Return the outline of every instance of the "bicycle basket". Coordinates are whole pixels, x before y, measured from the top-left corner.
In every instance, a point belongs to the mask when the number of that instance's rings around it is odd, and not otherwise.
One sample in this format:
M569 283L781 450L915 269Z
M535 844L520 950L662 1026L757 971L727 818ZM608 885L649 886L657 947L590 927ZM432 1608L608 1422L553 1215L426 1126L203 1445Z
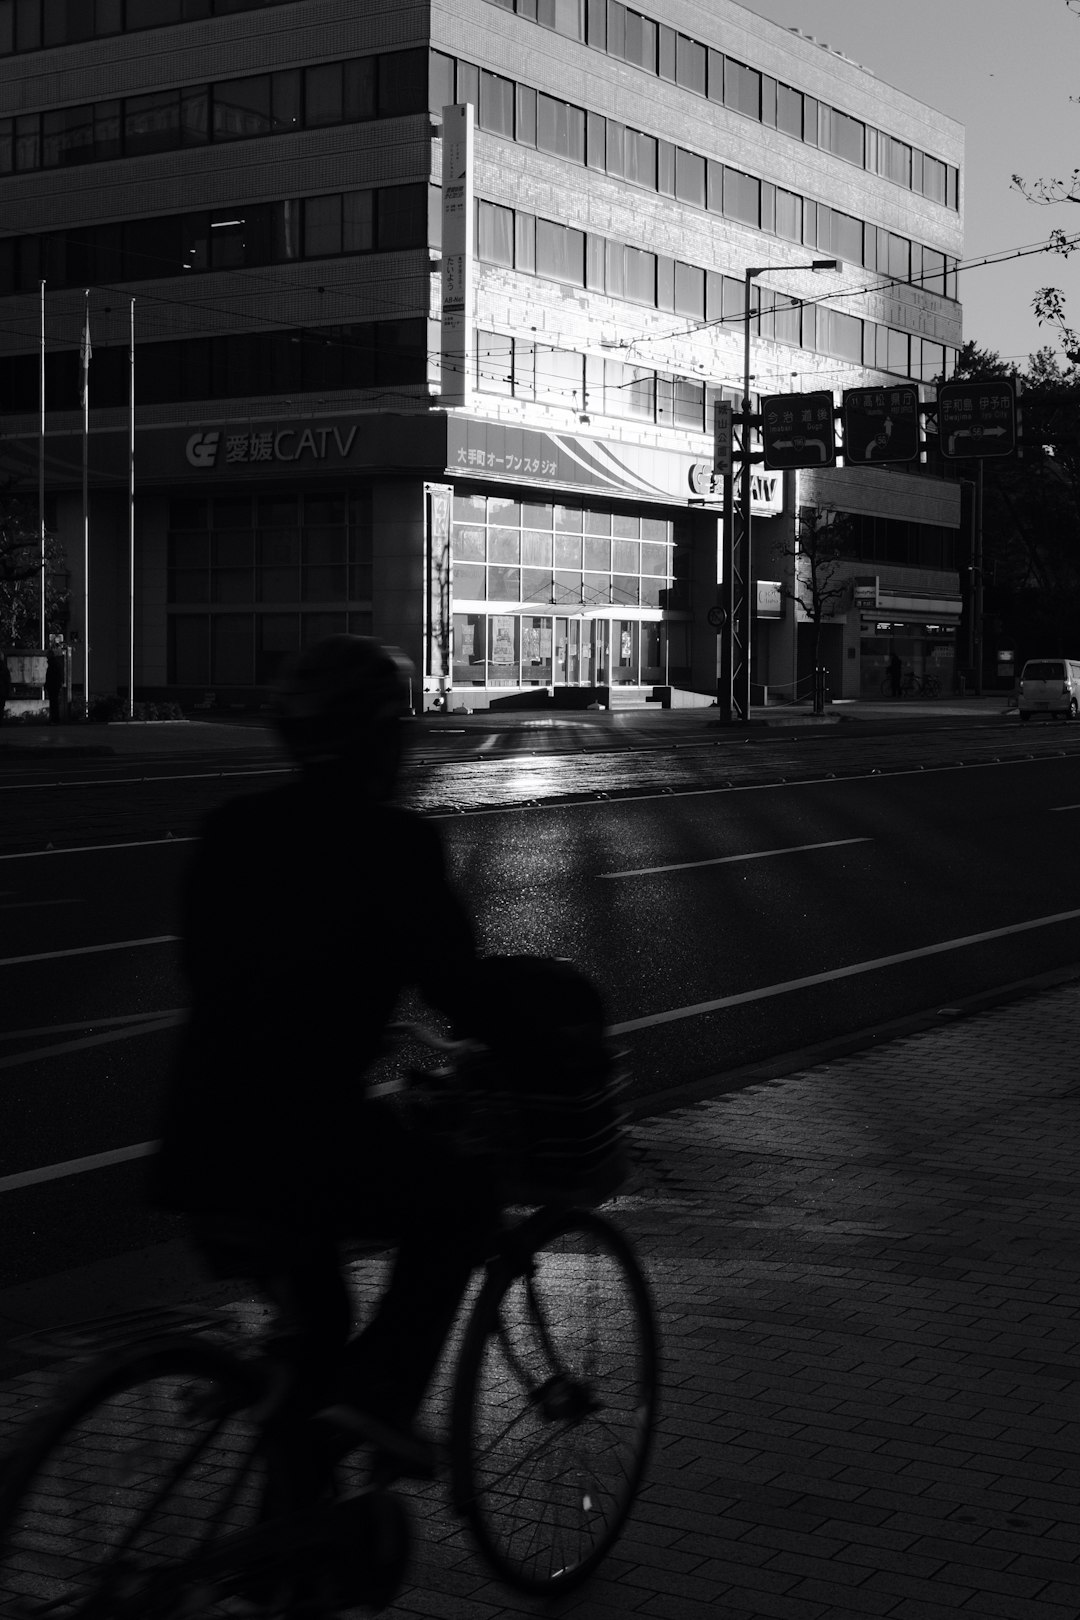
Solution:
M614 1054L606 1050L601 1054L563 1053L556 1075L538 1076L532 1064L517 1066L516 1074L491 1052L469 1061L459 1077L466 1094L471 1149L495 1160L506 1203L530 1204L567 1203L591 1205L604 1202L616 1193L628 1174L621 1117L615 1098L620 1085Z
M487 1050L466 1064L460 1078L469 1093L473 1124L481 1149L496 1159L508 1202L601 1202L613 1195L625 1176L621 1123L614 1099L618 1086L615 1058L604 1034L604 1007L598 988L568 961L544 957L516 956L488 958L479 965L476 1031Z

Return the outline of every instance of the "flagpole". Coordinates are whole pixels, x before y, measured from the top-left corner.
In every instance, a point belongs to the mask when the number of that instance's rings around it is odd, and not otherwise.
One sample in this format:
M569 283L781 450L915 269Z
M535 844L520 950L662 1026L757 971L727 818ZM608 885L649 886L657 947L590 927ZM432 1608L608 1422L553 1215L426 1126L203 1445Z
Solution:
M135 631L135 538L134 515L135 415L135 298L130 299L129 346L129 432L128 455L128 538L129 560L129 668L128 695L129 718L134 718L134 653Z
M83 547L84 584L83 639L84 689L83 700L86 715L89 719L90 694L89 572L88 450L89 378L90 341L89 334L89 289L84 290L84 328L81 354L82 368L82 402L83 406L82 457Z
M40 560L40 620L42 649L47 652L48 646L46 620L46 556L45 491L45 422L46 414L45 391L45 296L46 282L43 278L40 282L40 345L39 368L39 442L38 475Z

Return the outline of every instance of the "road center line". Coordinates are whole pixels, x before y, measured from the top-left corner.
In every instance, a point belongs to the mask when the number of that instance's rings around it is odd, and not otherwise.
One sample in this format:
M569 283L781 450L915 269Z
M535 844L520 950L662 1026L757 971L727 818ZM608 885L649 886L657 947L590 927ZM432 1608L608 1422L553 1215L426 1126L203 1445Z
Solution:
M0 1178L0 1194L41 1183L65 1178L69 1176L148 1156L154 1152L158 1145L156 1141L151 1141L34 1169Z
M148 1020L126 1027L34 1049L0 1059L0 1071L121 1041L175 1027L183 1021L183 1014L177 1014L154 1020Z
M0 1041L10 1041L37 1038L43 1036L51 1037L77 1031L136 1025L168 1020L177 1021L187 1015L184 1007L104 1017L93 1016L66 1023L58 1023L10 1031L0 1031Z
M0 959L0 969L12 966L113 951L132 949L175 942L181 937L174 934L149 937L42 953L31 954L4 959Z
M834 840L716 858L598 874L603 879L609 880L621 878L636 877L716 865L764 859L775 856L815 850L832 848L873 841L869 835L844 839Z
M616 1035L691 1018L820 985L858 976L866 973L1068 921L1080 920L1080 908L946 941L755 989L623 1022L610 1027L609 1034Z
M77 855L95 852L152 847L160 845L182 844L199 841L198 837L185 835L175 837L112 843L94 846L67 846L63 848L36 850L0 855L0 861L14 861L48 856Z

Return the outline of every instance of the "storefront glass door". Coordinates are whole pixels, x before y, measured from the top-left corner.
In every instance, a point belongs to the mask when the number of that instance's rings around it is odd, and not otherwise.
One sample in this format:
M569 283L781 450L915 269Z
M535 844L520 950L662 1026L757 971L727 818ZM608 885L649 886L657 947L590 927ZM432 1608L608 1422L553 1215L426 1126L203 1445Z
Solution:
M554 679L557 684L580 685L592 685L599 677L594 673L603 661L603 639L604 621L557 617L555 621L555 658Z

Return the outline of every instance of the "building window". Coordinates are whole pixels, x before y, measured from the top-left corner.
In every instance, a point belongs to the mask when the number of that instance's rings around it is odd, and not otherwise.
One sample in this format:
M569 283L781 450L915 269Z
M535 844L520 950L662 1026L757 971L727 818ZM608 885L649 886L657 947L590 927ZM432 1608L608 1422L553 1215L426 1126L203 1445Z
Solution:
M761 73L738 62L729 57L724 61L723 97L725 105L747 116L760 120L761 114Z
M676 148L675 179L675 195L678 200L689 203L704 209L706 205L706 159L681 148Z
M583 164L585 160L585 115L583 110L541 93L538 95L536 143L539 150Z
M514 110L515 104L514 83L510 80L485 70L480 75L479 121L480 127L491 132L504 135L512 139L514 135Z
M584 286L584 259L585 233L550 221L537 219L536 266L538 275L576 286Z
M801 92L783 84L777 84L777 128L801 141L803 133L803 96Z
M706 94L707 64L706 47L684 35L678 34L676 45L676 82L683 87L691 90L703 96Z
M514 263L514 213L512 209L481 201L478 204L477 237L477 257L484 262L511 267Z
M725 167L723 193L724 215L756 227L760 227L761 191L761 181L734 169Z

